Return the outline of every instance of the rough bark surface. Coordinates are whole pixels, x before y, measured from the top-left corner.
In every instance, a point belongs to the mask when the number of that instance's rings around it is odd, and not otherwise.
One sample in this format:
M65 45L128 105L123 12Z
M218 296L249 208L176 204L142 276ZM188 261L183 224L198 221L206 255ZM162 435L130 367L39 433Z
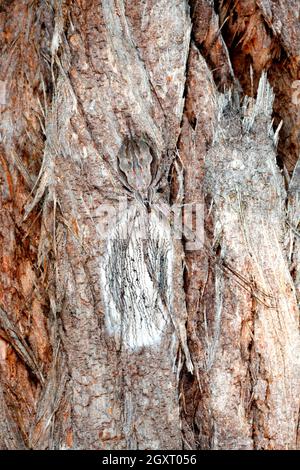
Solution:
M300 172L299 159L300 50L299 3L295 1L127 0L0 0L0 207L1 265L0 298L0 449L299 449L300 369L299 303L300 299ZM190 228L177 231L175 204L187 214L190 207L202 207L204 232L200 247Z

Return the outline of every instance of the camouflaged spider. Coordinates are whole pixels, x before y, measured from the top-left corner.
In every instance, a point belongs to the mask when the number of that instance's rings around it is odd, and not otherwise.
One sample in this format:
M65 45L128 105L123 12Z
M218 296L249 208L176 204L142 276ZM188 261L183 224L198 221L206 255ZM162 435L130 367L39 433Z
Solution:
M155 194L167 186L165 179L174 157L168 151L166 160L162 161L159 157L155 146L148 138L144 136L140 138L131 136L126 137L117 155L118 172L120 180L125 188L132 194L134 198L146 208L148 212L151 212L151 206L154 201Z
M178 285L177 274L182 267L182 244L175 238L169 216L170 208L168 199L170 185L168 179L170 168L176 153L168 152L162 157L153 142L144 137L130 137L125 139L114 162L115 176L122 185L123 189L132 201L124 210L119 210L116 222L112 227L108 237L101 266L101 278L105 311L105 323L108 334L114 337L118 348L126 347L133 351L146 346L152 346L159 344L164 333L172 323L186 357L188 368L191 372L193 368L187 345L185 325L186 313ZM178 194L183 195L180 187Z

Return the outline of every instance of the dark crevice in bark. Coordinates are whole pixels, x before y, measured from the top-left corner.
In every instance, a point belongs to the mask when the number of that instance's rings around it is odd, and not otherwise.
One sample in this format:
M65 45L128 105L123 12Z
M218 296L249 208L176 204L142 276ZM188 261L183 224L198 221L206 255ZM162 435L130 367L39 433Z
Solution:
M220 92L224 91L230 87L234 82L234 78L231 72L231 65L229 64L225 43L223 43L222 32L220 28L220 25L216 26L216 22L219 18L216 4L211 5L205 0L190 0L188 1L191 11L191 19L193 26L191 36L192 41L206 61L214 77L215 83ZM203 30L202 22L206 23L206 30ZM200 31L198 31L200 23L201 23ZM215 21L212 19L215 14Z
M274 129L283 119L284 124L279 136L278 152L287 169L291 173L298 158L300 148L298 142L297 129L298 123L296 109L293 117L291 110L294 105L291 98L291 88L297 77L297 67L295 63L298 57L293 57L290 51L282 41L281 35L276 35L259 7L251 0L239 3L232 0L220 0L215 3L222 24L222 35L227 46L235 74L242 86L244 94L252 96L252 87L255 95L261 74L264 70L268 71L269 80L275 91L274 115ZM253 86L250 71L251 65L253 72ZM295 30L295 42L298 34ZM282 28L287 28L286 23ZM296 28L295 24L290 28ZM283 3L282 9L286 8Z
M257 434L256 425L257 427L256 418L256 411L257 411L255 399L253 395L257 377L256 379L254 372L255 364L255 344L254 340L255 334L255 322L257 313L256 311L257 303L256 299L252 296L251 315L250 321L251 323L251 329L250 338L248 346L248 351L247 366L250 379L250 387L248 391L249 395L250 402L249 411L250 418L252 425L252 434L251 438L253 442L253 449L256 450L256 432Z

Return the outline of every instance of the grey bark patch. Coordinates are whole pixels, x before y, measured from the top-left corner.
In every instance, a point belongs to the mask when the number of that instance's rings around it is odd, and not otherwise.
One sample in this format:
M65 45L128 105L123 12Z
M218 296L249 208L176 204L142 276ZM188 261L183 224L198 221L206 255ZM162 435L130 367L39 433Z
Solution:
M133 349L145 346L150 346L158 343L167 324L170 320L168 312L172 310L172 272L173 250L170 228L152 211L149 215L145 208L134 202L122 216L118 224L110 234L107 243L107 249L102 268L102 281L104 302L106 310L106 327L108 332L115 335L116 342Z

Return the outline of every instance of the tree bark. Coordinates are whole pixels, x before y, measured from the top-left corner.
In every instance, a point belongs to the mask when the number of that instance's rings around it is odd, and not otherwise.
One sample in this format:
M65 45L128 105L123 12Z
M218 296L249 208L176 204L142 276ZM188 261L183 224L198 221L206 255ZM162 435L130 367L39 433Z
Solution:
M300 50L299 5L297 1L212 0L0 0L0 176L1 180L0 385L0 449L299 449L300 371L299 303L300 299L300 169L299 156Z

